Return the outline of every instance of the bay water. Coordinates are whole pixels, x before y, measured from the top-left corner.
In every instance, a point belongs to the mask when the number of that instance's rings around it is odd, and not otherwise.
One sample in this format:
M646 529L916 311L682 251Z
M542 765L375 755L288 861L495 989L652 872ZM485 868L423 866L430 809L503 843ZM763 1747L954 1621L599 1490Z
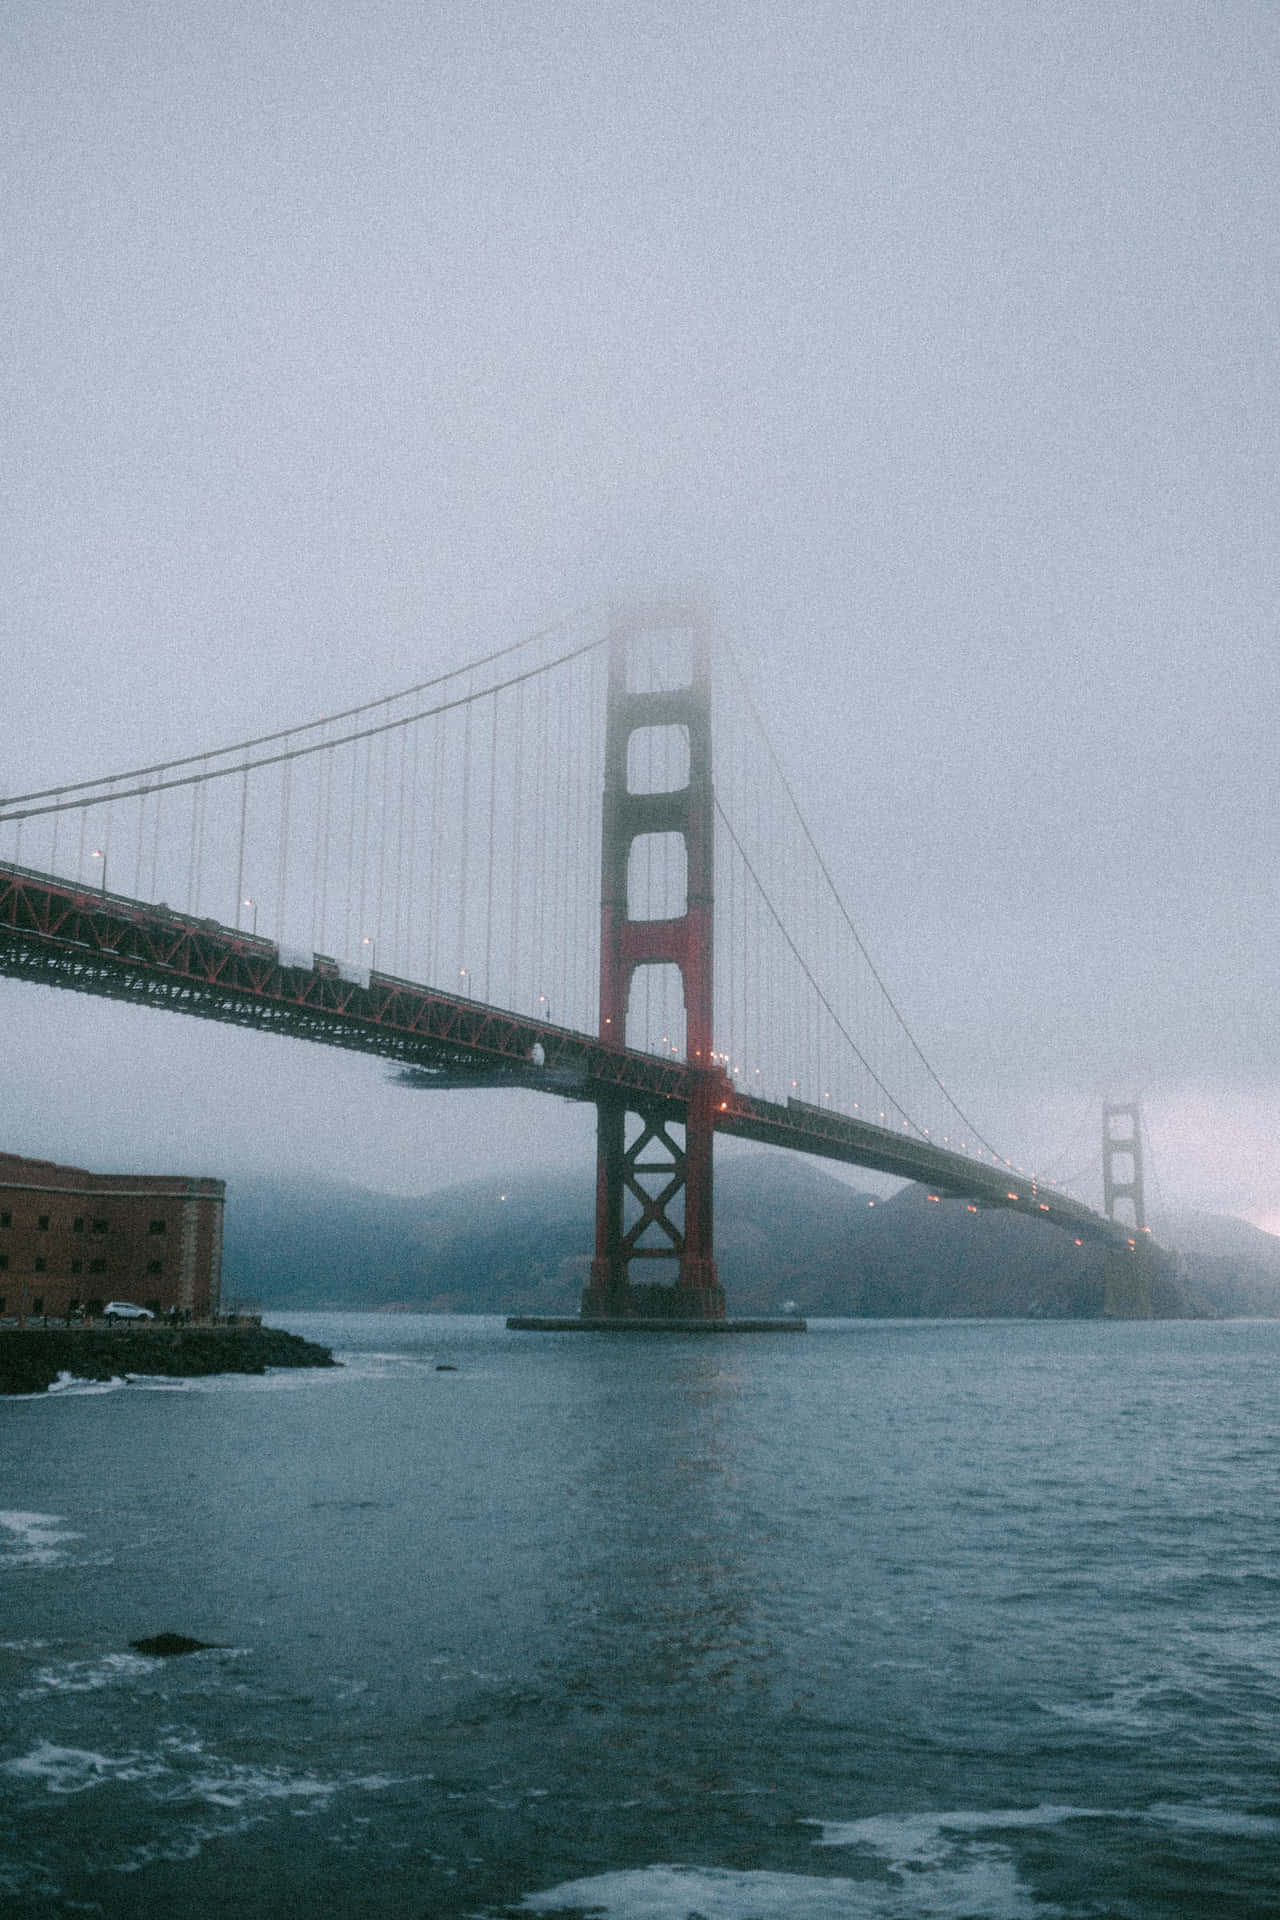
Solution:
M130 1379L0 1403L0 1914L135 1916L606 1916L606 1920L1007 1920L1280 1913L1280 1460L1276 1414L1280 1323L817 1322L806 1335L547 1335L510 1332L495 1318L295 1314L277 1322L333 1346L343 1368L177 1382ZM130 1646L164 1631L212 1643L175 1659Z

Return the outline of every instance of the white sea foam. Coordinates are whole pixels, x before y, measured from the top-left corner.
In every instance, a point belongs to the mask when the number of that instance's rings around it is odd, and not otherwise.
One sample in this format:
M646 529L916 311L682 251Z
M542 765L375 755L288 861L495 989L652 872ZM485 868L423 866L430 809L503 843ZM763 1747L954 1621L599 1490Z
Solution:
M57 1565L67 1558L63 1543L82 1538L80 1534L66 1529L61 1516L9 1510L0 1512L0 1567Z
M953 1853L958 1843L973 1838L1022 1829L1041 1829L1076 1820L1124 1818L1112 1811L1055 1805L1042 1805L1027 1809L961 1810L871 1816L852 1822L810 1822L822 1829L816 1844L827 1847L865 1847L880 1855L892 1871L899 1872L940 1862Z
M873 1816L850 1822L810 1822L821 1829L817 1845L838 1848L859 1847L877 1855L896 1885L895 1903L867 1906L867 1914L936 1916L977 1913L994 1916L1047 1915L1061 1910L1028 1904L1029 1894L1017 1879L1008 1848L999 1845L999 1836L1089 1821L1155 1826L1269 1841L1280 1835L1280 1818L1210 1805L1166 1802L1147 1809L1092 1808L1048 1803L1022 1809L968 1810ZM975 1871L990 1879L981 1902L970 1903ZM947 1904L959 1895L960 1905Z
M525 1895L521 1905L530 1913L557 1913L572 1909L608 1920L686 1920L695 1913L699 1920L973 1920L1048 1920L1060 1910L1034 1902L1007 1861L984 1850L950 1870L912 1874L909 1886L878 1881L811 1876L759 1870L747 1871L662 1865L607 1873Z
M76 1794L116 1782L143 1784L148 1798L173 1805L196 1801L220 1809L239 1811L274 1802L297 1803L324 1808L339 1792L377 1792L401 1783L397 1776L374 1774L322 1778L281 1767L241 1764L207 1753L199 1737L189 1730L169 1735L149 1754L133 1750L113 1755L40 1741L25 1754L0 1763L0 1772L59 1796Z
M1280 1818L1207 1805L1175 1804L1153 1805L1146 1817L1158 1823L1194 1831L1218 1833L1228 1837L1273 1839L1280 1834Z
M163 1665L160 1660L129 1653L118 1652L105 1655L95 1660L71 1661L38 1669L32 1677L34 1688L57 1692L79 1693L94 1692L122 1681L135 1680Z
M26 1396L33 1398L46 1398L50 1395L83 1396L99 1395L118 1390L126 1384L122 1376L113 1376L107 1380L90 1380L77 1376L66 1370L62 1370L48 1388L46 1394L37 1396Z
M115 1782L153 1781L166 1772L166 1760L157 1756L146 1756L135 1751L119 1755L106 1755L87 1750L60 1746L48 1741L40 1741L28 1754L0 1763L0 1770L15 1779L43 1786L48 1793L60 1796L78 1794Z

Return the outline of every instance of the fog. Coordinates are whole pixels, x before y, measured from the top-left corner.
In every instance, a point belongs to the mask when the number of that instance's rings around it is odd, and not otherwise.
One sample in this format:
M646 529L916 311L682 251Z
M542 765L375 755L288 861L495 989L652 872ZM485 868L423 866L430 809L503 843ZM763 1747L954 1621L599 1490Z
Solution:
M1277 15L1266 5L916 8L878 4L550 6L39 6L17 0L0 28L3 274L4 791L10 793L208 747L392 691L576 609L693 585L717 609L856 922L932 1060L984 1131L1024 1165L1073 1172L1095 1145L1102 1098L1140 1096L1165 1204L1239 1211L1279 1231L1275 726L1277 721ZM490 1093L408 1097L375 1061L0 980L8 1069L0 1088L0 1145L102 1168L307 1171L410 1192L518 1163L570 1164L591 1152L590 1110Z

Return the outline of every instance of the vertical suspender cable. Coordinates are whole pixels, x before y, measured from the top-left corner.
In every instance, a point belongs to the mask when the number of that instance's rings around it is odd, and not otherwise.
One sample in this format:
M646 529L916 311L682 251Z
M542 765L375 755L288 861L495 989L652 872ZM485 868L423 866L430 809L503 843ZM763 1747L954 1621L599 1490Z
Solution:
M409 744L403 732L399 735L399 774L396 819L396 852L393 907L392 970L399 974L405 972L401 956L402 930L402 914L406 891L405 856L406 824L406 775L409 757ZM410 730L415 753L418 729Z
M512 1006L519 1008L522 977L520 946L523 875L520 857L520 827L523 814L522 767L525 687L522 682L516 689L515 733L511 812L511 913L509 925L509 995Z
M491 970L493 926L494 870L497 854L495 831L495 813L499 693L492 695L489 752L488 829L486 903L484 958L485 1001L492 1003L494 996L492 989Z
M196 790L198 797L197 818L194 831L194 885L192 891L192 904L195 915L199 918L203 885L204 837L207 800L207 785L202 779ZM202 764L202 771L207 770L207 761Z
M448 716L440 716L433 722L432 789L428 826L429 857L430 861L428 903L429 981L440 985L440 870L443 847L442 795L445 731Z
M408 868L406 878L406 911L407 919L406 940L407 954L403 969L416 978L421 977L415 957L418 950L415 936L418 896L418 819L420 764L420 751L422 727L420 723L412 728L412 749L410 779L410 822L408 840Z
M348 946L349 954L358 955L366 935L366 912L369 834L373 752L373 741L365 742L365 765L362 802L358 865L356 925L354 931L354 939Z
M282 784L281 822L277 881L276 939L278 944L283 941L287 922L288 860L291 820L292 782L293 762L286 762L283 769Z
M154 902L157 898L157 881L159 862L161 815L162 796L158 791L155 796L148 897ZM55 815L55 824L59 816Z
M472 763L472 705L469 701L464 710L461 841L460 909L459 968L469 982L468 914L469 898L471 771Z
M381 739L381 790L375 828L377 840L377 869L375 941L382 940L385 892L385 862L389 836L388 829L389 815L388 792L390 735L384 734Z
M244 862L247 819L248 768L247 762L242 771L237 867L236 907L235 924L238 929L240 922L244 883Z
M352 906L352 880L355 862L358 785L358 773L360 741L352 741L351 782L348 811L347 852L344 874L343 932L340 952L344 958L352 951L351 914Z

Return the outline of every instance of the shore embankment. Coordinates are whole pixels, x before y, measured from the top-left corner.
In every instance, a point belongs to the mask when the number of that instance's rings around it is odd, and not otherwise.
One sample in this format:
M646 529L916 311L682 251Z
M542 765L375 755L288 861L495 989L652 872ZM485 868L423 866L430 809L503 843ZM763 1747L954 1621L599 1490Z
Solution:
M148 1326L124 1328L12 1328L0 1330L0 1394L29 1394L44 1391L64 1374L86 1380L107 1380L134 1373L178 1377L231 1373L262 1374L269 1367L330 1367L338 1364L328 1349L282 1330L257 1326Z

